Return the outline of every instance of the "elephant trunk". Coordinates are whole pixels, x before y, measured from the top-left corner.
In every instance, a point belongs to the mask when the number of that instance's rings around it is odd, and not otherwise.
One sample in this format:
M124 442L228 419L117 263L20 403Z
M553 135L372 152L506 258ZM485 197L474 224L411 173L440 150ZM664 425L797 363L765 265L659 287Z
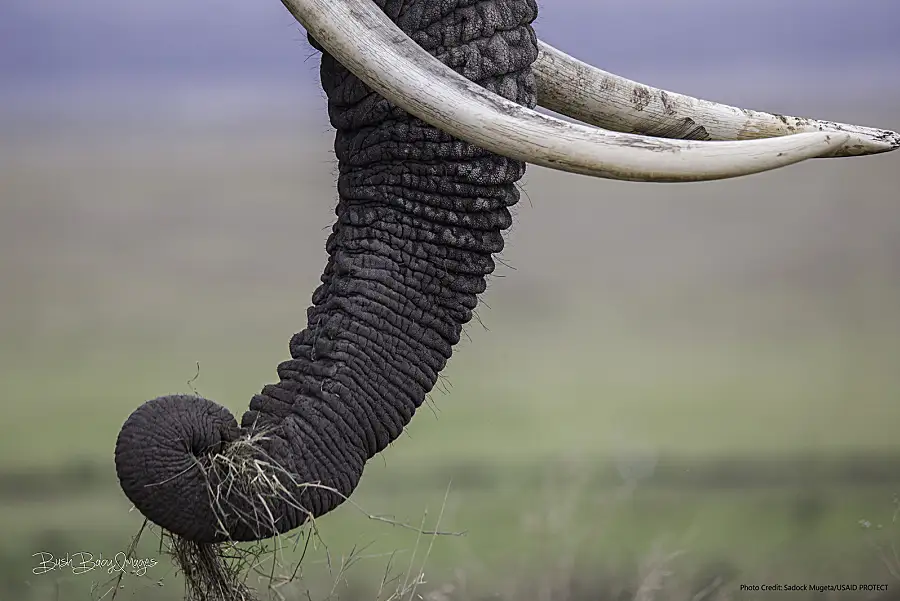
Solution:
M279 383L266 386L253 399L239 426L227 410L207 399L184 396L160 397L139 407L125 422L116 445L116 467L124 493L146 517L168 530L195 542L262 539L300 526L309 516L320 516L335 508L356 489L366 461L397 438L434 385L487 285L485 277L494 270L493 254L503 250L502 231L511 225L510 207L520 199L515 183L524 175L525 165L461 141L413 117L380 97L326 53L322 56L321 81L328 98L330 120L336 131L335 150L339 166L337 218L326 245L328 261L307 313L307 327L290 340L291 359L278 366ZM534 0L450 1L374 0L409 36L447 65L494 92L530 108L536 105L536 87L530 66L537 56L537 40L530 25L538 13Z

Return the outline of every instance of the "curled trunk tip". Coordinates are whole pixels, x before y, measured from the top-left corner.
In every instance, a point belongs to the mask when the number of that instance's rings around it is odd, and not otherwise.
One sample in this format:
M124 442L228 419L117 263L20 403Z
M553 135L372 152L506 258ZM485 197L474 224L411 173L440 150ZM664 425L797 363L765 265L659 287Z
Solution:
M251 444L242 444L250 440L228 409L208 399L186 395L170 395L149 400L136 409L125 422L117 439L115 451L116 470L122 490L139 511L155 524L185 539L199 543L214 543L226 540L257 540L277 534L275 524L252 518L252 504L247 499L249 484L253 476L244 469L249 462L240 462L237 456L247 457L247 450L260 457L266 454Z

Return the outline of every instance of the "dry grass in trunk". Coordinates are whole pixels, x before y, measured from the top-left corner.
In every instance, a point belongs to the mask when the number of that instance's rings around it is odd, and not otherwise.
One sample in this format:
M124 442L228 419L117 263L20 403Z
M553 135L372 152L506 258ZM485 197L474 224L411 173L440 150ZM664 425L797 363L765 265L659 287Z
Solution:
M229 531L225 524L240 524L261 540L278 534L277 516L284 514L283 507L288 506L307 514L314 528L313 516L297 502L290 490L301 490L306 485L295 480L294 476L267 454L261 445L267 438L267 431L246 434L227 446L220 453L195 461L207 484L209 502L217 521L218 532L228 537ZM257 544L247 548L237 546L231 541L215 544L196 543L172 535L170 552L185 579L187 601L254 601L258 598L246 582L249 575L258 569L266 551L264 545ZM278 546L272 568L277 564Z

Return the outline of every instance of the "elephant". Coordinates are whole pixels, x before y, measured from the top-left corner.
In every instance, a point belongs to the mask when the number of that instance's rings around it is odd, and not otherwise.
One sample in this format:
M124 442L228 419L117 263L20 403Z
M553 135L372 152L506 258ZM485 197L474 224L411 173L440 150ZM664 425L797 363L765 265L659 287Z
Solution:
M517 185L529 163L592 177L645 182L690 182L745 176L810 159L875 154L900 148L900 134L874 128L750 111L656 89L604 72L539 41L532 26L539 12L534 0L281 0L287 9L306 28L310 44L321 53L320 78L325 92L338 166L336 219L326 242L327 262L307 313L307 326L289 339L290 358L277 366L278 382L264 386L252 399L239 424L226 407L196 395L166 395L144 402L125 420L115 443L115 467L123 493L146 518L168 531L196 543L262 540L291 530L340 506L359 484L366 462L398 438L436 383L486 287L519 196ZM576 120L569 121L534 110L539 105ZM217 461L231 457L230 469L214 469Z

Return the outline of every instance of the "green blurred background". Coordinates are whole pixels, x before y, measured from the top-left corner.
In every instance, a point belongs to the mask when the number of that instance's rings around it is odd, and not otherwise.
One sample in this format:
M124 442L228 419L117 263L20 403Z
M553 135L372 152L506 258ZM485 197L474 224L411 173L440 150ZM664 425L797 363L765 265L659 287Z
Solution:
M318 535L303 556L303 541L285 540L276 573L291 573L302 555L301 577L277 590L287 599L386 599L401 587L403 599L529 601L618 599L804 599L804 593L743 593L739 584L888 584L888 591L809 595L817 599L899 599L900 457L900 172L896 154L859 159L815 160L767 174L708 184L658 185L598 181L530 166L496 275L440 383L399 441L370 462L353 502L318 520ZM269 105L224 86L165 104L87 103L74 108L63 94L51 111L44 95L26 120L21 109L0 111L0 394L4 420L0 442L0 601L109 599L110 574L62 569L35 575L36 553L113 555L126 549L143 522L118 488L113 467L114 438L128 414L148 397L195 390L241 414L253 394L275 379L291 334L305 326L305 312L323 267L335 202L333 136L325 117L321 92L307 82L301 102L290 94ZM835 81L876 82L859 64L772 73L748 63L747 70L624 71L627 76L736 104L900 130L900 91L871 84L833 86ZM153 529L143 534L136 556L158 561L141 577L125 576L117 598L166 601L183 598L182 582ZM616 71L618 58L581 51L578 56ZM309 81L316 68L301 45L294 56ZM413 592L407 585L424 572L424 582ZM423 537L416 528L451 533ZM302 37L285 26L290 45Z
M804 164L751 178L709 184L666 186L602 182L530 167L498 273L442 380L405 435L368 467L354 501L318 521L321 540L304 558L301 589L327 596L342 558L357 558L336 591L346 598L369 598L382 573L426 572L426 590L446 595L524 595L629 594L660 569L687 598L718 582L731 594L739 582L891 582L889 544L900 532L891 522L899 488L900 357L900 175L892 156ZM0 166L0 269L3 309L0 371L6 425L0 441L0 588L3 599L91 598L91 585L109 578L61 571L34 576L35 552L112 554L125 549L142 522L117 487L111 457L122 420L144 399L194 389L240 413L287 355L287 340L305 324L305 310L320 273L335 197L330 133L323 122L290 125L258 121L249 126L122 127L88 136L74 128L9 134ZM178 576L152 533L144 535L139 554L160 561L142 578L127 578L120 594L139 599L176 599L182 594ZM898 128L900 114L888 111L865 113L831 107L820 115ZM465 535L422 539L414 531L372 519L367 514Z

